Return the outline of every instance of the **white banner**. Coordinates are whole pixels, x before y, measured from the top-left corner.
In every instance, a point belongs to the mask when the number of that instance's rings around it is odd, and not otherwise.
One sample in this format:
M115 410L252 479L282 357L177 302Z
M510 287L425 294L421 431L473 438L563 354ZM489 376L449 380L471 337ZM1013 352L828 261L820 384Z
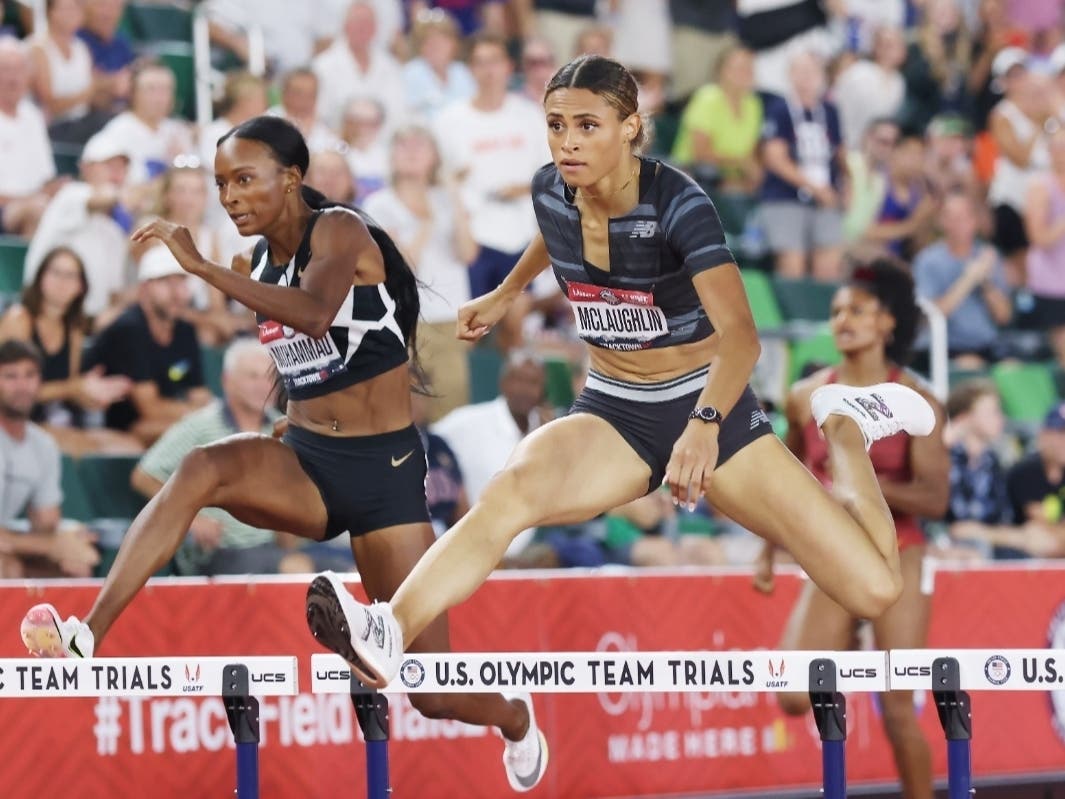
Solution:
M518 690L539 693L721 692L760 692L807 691L809 666L814 659L829 658L837 664L837 691L877 692L886 690L887 661L885 652L757 651L741 652L661 652L623 653L615 652L410 654L402 662L399 675L383 692L388 693L466 693L484 691ZM316 654L312 656L312 692L317 693L348 693L350 676L347 663L337 655Z
M297 659L293 656L261 657L190 657L156 658L26 659L0 659L0 698L25 697L90 697L209 696L222 696L226 665L240 664L248 667L249 693L256 696L297 695L298 691Z
M933 663L938 658L955 658L959 664L960 688L964 690L1047 691L1065 688L1065 649L959 649L955 650L893 650L889 652L891 689L928 689L933 687Z

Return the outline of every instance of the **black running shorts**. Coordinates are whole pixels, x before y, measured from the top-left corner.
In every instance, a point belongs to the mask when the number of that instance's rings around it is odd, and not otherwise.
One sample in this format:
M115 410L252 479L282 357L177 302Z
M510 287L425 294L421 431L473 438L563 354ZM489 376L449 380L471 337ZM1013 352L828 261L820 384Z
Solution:
M654 491L662 484L674 444L683 431L705 385L708 371L706 367L681 377L658 383L629 383L590 370L585 386L571 408L571 413L589 413L610 423L651 469L648 492ZM749 385L722 423L719 433L717 466L724 464L737 452L755 439L773 432L770 421Z
M328 513L326 538L332 538L346 531L355 536L396 525L426 523L430 521L425 495L426 459L420 436L414 426L397 431L368 436L348 437L326 436L290 425L282 440L295 452L303 469L318 489Z

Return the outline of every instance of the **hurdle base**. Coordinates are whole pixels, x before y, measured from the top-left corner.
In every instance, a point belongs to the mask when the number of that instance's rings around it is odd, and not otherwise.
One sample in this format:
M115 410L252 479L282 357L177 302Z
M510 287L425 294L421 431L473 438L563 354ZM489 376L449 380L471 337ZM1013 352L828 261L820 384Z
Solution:
M956 658L936 658L933 662L932 691L938 715L947 743L948 777L948 799L969 799L975 792L972 787L971 760L972 721L970 695L960 689L960 665Z
M366 688L353 674L350 678L349 691L356 717L366 743L367 787L367 799L388 799L392 792L390 782L388 756L388 743L390 735L388 698L376 691Z

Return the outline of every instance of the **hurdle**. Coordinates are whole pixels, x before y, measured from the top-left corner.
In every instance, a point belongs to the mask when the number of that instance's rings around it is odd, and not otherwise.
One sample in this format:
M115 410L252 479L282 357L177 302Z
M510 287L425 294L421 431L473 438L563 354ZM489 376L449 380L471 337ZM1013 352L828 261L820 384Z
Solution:
M345 660L333 654L312 655L312 693L350 694L367 746L367 799L388 799L391 792L387 761L388 711L387 693L457 693L519 690L532 693L735 692L809 692L823 746L822 770L825 799L846 799L845 753L846 707L842 692L881 692L887 689L887 657L885 652L756 651L716 652L610 652L411 654L403 660L398 677L381 694L367 689L352 676Z
M259 706L257 696L290 696L298 693L297 659L293 656L171 657L160 658L25 659L0 659L0 699L24 698L43 699L81 697L222 697L236 748L236 796L240 799L259 799Z

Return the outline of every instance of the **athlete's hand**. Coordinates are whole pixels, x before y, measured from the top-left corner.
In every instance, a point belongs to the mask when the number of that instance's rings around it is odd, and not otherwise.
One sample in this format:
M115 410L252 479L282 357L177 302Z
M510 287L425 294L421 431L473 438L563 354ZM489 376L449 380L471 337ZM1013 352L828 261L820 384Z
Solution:
M693 510L698 500L708 489L710 480L717 462L719 425L692 420L675 444L666 471L665 482L669 487L674 504Z
M754 570L753 585L758 592L768 595L772 593L775 587L774 572L774 564L776 548L773 544L766 542L754 563Z
M161 219L156 219L143 225L132 234L131 241L135 243L146 243L153 239L157 240L166 246L174 256L183 269L192 274L198 274L205 261L198 249L190 231L186 227Z
M459 309L457 323L457 337L462 340L471 341L477 341L489 332L493 326L504 317L513 301L513 296L503 292L499 287L492 291L462 305Z

